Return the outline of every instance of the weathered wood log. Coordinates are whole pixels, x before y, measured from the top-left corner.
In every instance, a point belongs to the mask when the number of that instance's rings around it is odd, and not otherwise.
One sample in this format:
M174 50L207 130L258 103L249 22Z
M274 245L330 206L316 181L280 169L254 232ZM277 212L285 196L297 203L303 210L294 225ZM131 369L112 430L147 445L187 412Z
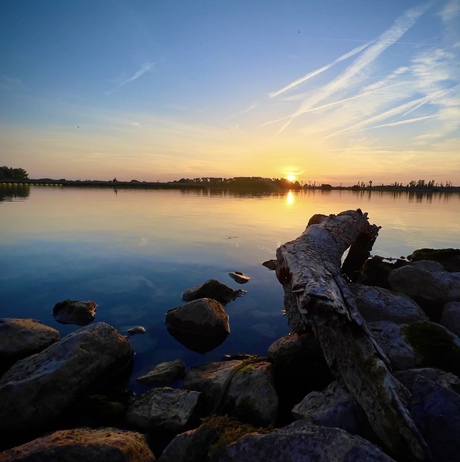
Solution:
M378 234L379 227L370 224L366 213L357 210L343 212L337 215L316 215L311 218L306 229L300 237L277 248L277 277L283 286L285 294L285 307L289 325L295 331L300 333L310 326L321 345L325 357L332 372L354 396L365 412L374 430L389 453L398 460L411 460L424 461L432 460L427 445L413 421L406 406L408 391L393 377L388 360L376 343L358 311L353 297L341 272L341 259L344 252L358 240L367 241L370 249Z

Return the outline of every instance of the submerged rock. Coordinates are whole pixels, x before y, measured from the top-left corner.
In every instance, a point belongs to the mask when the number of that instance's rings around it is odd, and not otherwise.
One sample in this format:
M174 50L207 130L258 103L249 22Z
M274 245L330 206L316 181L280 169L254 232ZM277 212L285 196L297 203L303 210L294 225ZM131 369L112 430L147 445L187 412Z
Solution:
M194 300L182 306L167 311L165 320L169 333L181 343L188 348L201 353L205 353L219 346L226 338L230 332L229 318L222 304L213 299L205 298Z
M244 295L246 291L239 289L235 290L225 285L214 279L210 279L204 283L193 287L187 290L182 293L182 300L188 302L202 298L208 298L216 300L224 305L234 300L238 297Z
M95 302L91 300L89 301L76 301L66 300L56 304L53 309L53 315L56 320L57 321L64 324L75 324L81 326L86 326L94 320L96 313L97 306Z
M57 330L32 319L2 318L0 321L0 374L17 361L39 352L57 341L60 335Z
M155 458L144 435L136 432L120 430L113 428L89 429L82 428L78 429L61 430L0 453L0 462L39 462L44 461L51 462L74 461L123 462L155 462Z
M127 331L127 333L128 337L139 334L143 334L146 333L146 329L142 326L134 326L136 327L129 328Z
M25 432L39 429L56 418L77 398L104 380L108 380L131 362L134 353L127 339L111 326L104 323L98 323L82 328L58 341L39 353L17 362L0 378L0 432Z
M241 272L237 271L233 272L230 272L228 273L230 277L238 283L240 284L244 284L248 282L250 279L250 277L246 275Z

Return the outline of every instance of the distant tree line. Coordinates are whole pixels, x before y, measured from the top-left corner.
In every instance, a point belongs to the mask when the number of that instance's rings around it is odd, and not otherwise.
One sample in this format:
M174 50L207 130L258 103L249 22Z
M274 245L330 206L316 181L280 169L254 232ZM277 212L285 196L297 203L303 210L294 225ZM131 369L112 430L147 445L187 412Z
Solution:
M21 181L28 180L28 174L25 169L19 168L13 168L5 166L1 166L3 167L0 167L0 180L10 180Z

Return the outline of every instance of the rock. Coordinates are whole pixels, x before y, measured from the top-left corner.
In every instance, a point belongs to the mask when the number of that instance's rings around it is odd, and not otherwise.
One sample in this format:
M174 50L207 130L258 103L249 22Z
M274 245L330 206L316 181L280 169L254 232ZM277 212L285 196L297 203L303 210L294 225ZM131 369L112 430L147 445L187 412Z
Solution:
M394 371L416 368L423 365L423 358L415 352L411 345L405 337L403 329L407 325L401 325L388 321L381 321L377 322L368 323L368 327L378 344L389 360Z
M446 462L455 462L459 460L460 448L460 396L449 388L420 376L417 376L413 385L410 410L416 424L422 433L428 445L433 457L433 461Z
M255 426L265 426L274 425L276 419L278 408L278 396L275 389L271 362L265 361L251 362L244 363L242 368L238 369L233 376L224 399L222 412L245 423L249 423Z
M197 352L204 353L209 351L215 348L223 342L230 332L229 318L222 304L213 299L205 298L192 301L182 306L169 310L166 314L166 324L171 335L187 347Z
M209 413L217 410L223 402L224 396L234 375L244 364L244 360L231 360L229 361L206 363L191 367L186 373L184 377L184 387L191 390L195 390L201 392L204 403Z
M136 327L129 328L127 331L128 336L131 336L139 334L143 334L147 331L146 330L143 326L134 326Z
M414 251L407 259L411 261L430 260L438 262L448 271L453 272L460 272L460 249L431 249L425 248Z
M440 321L440 324L449 329L458 336L460 336L460 301L454 301L446 304L443 309Z
M0 432L23 432L40 429L57 417L77 398L103 381L113 380L113 376L130 363L134 353L127 339L111 326L103 322L82 328L72 333L38 353L14 364L0 379Z
M292 413L295 419L300 420L306 420L310 421L314 424L329 427L337 427L347 431L348 433L361 436L366 439L371 441L376 442L377 438L371 427L366 415L354 398L337 381L333 381L324 391L314 391L310 393L298 404L292 409Z
M428 320L427 316L421 308L410 298L405 296L380 287L373 287L360 284L350 284L349 287L355 299L359 311L366 322L385 321L390 321L397 324L419 321Z
M395 270L390 273L389 280L392 289L408 296L421 306L422 308L433 321L438 322L441 316L444 305L449 302L454 301L460 301L460 272L454 273L445 271L439 263L425 260L426 261L418 261L411 264Z
M94 320L97 306L95 302L91 300L89 301L76 301L66 300L56 304L53 309L53 315L56 320L57 321L64 324L75 324L81 326L86 326Z
M152 432L160 434L166 433L171 436L182 432L189 429L194 420L197 416L200 393L195 391L183 390L165 387L163 388L155 388L141 395L128 409L125 419L128 425L146 432Z
M49 462L78 461L111 462L152 462L156 460L147 443L145 436L135 432L121 430L113 428L102 428L100 429L79 429L61 430L0 453L0 462L40 462L45 461Z
M390 272L397 268L399 268L408 264L407 260L399 259L387 259L380 256L374 256L366 260L359 273L356 279L357 283L370 286L376 286L388 289L392 288L391 287L388 279Z
M267 261L266 261L262 263L263 266L273 271L276 270L277 265L277 261L276 259L272 259Z
M235 442L227 445L222 444L213 457L209 458L209 462L241 462L266 460L272 462L324 461L345 462L367 462L371 461L388 462L394 461L370 442L358 436L354 436L339 428L317 426L305 421L300 421L266 434L252 433L240 438Z
M0 374L17 361L31 355L39 352L57 341L60 335L58 331L35 320L31 319L1 318L0 321Z
M275 386L279 397L279 420L286 424L292 421L291 408L304 398L310 391L324 388L334 379L328 367L319 343L313 334L310 332L302 334L292 333L282 337L270 345L268 351L268 357L272 360L274 371Z
M395 376L412 394L412 391L416 378L420 376L428 380L453 389L453 390L460 389L460 378L453 374L439 369L431 368L421 368L417 369L410 369L403 371L399 371L395 372Z
M236 271L234 272L230 272L228 273L230 277L240 284L243 284L247 283L250 279L250 277L246 275L245 276L242 272Z
M159 364L151 371L147 374L137 378L136 380L141 383L145 385L157 386L161 386L166 385L183 376L185 372L185 365L183 361L179 359L168 362L164 362Z
M235 290L225 285L214 279L211 279L200 285L195 286L187 290L182 293L182 300L188 302L203 298L208 298L216 300L224 305L234 300L238 297L245 294L246 291L239 289Z

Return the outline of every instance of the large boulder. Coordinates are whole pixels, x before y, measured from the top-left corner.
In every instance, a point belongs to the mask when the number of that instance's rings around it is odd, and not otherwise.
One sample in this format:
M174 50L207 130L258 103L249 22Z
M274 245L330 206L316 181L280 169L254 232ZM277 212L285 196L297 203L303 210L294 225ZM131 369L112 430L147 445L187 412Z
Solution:
M56 329L45 325L36 320L30 319L2 318L0 321L0 374L10 367L15 362L26 357L39 352L57 341L60 335Z
M229 444L222 444L208 460L212 462L241 462L266 460L272 462L325 461L344 462L367 462L371 461L382 462L395 461L370 442L358 436L354 436L339 428L317 426L305 421L297 421L290 425L265 434L257 433L248 434Z
M457 273L445 271L441 264L433 261L423 260L415 262L391 272L389 276L389 281L393 290L408 296L418 303L433 321L438 322L441 317L443 308L446 303L453 301L460 301L460 272Z
M173 337L185 346L200 353L205 353L219 346L226 338L230 332L229 318L223 305L219 302L213 299L207 298L203 298L189 302L182 306L171 309L166 314L166 323L168 330Z
M445 249L436 249L422 248L424 249L419 249L413 252L408 258L411 261L429 260L439 262L447 271L456 272L460 272L460 249L455 249L451 248Z
M349 287L353 295L360 313L367 322L388 321L398 324L419 321L428 320L428 318L422 309L410 298L404 295L398 294L387 289L359 284L350 284Z
M446 304L443 308L441 318L439 323L450 330L458 336L460 336L460 301L454 301Z
M351 434L360 436L371 441L377 441L377 438L371 427L366 415L353 396L350 395L347 390L336 381L334 381L323 391L314 391L310 393L299 403L293 407L292 412L295 419L300 420L307 420L317 425L342 428Z
M182 360L178 359L173 361L163 362L155 366L151 371L144 375L137 378L136 380L141 383L145 385L156 386L163 386L169 384L175 380L180 378L184 375L186 366Z
M245 294L246 290L239 289L235 290L221 283L215 279L210 279L204 283L188 289L182 293L182 300L188 302L202 298L210 298L216 300L225 305L240 296Z
M155 388L141 395L128 409L125 419L127 424L132 427L147 432L153 432L159 434L164 434L172 437L177 434L189 429L190 427L198 417L200 392L176 389L166 387L161 388Z
M82 429L61 430L0 453L0 462L55 462L74 461L97 462L154 462L155 458L146 440L145 436L138 433L111 428L91 429Z
M394 269L399 268L408 264L408 261L403 259L395 259L393 258L389 259L379 256L374 256L369 258L368 258L360 270L355 282L370 286L376 286L388 289L391 289L388 279L389 275Z
M95 302L91 300L89 301L78 301L66 300L56 304L53 309L53 315L56 320L57 321L64 324L75 324L81 326L85 326L92 322L95 318L97 306Z
M112 377L131 362L134 353L130 343L113 327L104 323L97 323L80 329L58 341L39 353L17 362L0 378L0 431L12 433L40 429L57 417L77 398L103 381L110 381Z

